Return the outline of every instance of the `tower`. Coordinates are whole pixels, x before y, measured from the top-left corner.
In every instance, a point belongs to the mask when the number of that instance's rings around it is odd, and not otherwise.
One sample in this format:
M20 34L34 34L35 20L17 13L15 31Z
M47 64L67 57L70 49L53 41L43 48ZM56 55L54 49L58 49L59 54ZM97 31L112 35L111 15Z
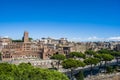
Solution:
M29 42L29 33L25 31L24 33L23 40L25 42Z

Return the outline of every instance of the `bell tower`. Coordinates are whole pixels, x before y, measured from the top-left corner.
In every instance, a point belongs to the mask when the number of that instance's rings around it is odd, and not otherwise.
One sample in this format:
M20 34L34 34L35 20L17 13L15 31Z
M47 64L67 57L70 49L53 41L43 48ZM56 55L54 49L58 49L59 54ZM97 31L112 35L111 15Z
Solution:
M28 42L29 42L29 34L26 30L24 33L23 40L25 43Z

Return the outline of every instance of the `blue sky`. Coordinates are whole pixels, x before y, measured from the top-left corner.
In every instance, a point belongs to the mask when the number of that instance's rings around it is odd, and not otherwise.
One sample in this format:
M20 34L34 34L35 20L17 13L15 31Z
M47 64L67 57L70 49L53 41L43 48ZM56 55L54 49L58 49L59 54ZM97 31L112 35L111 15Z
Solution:
M25 30L29 32L31 37L38 39L42 37L50 37L57 38L66 37L70 40L80 41L93 40L101 40L112 39L116 39L120 40L120 1L118 0L0 0L0 36L8 36L14 39L19 39L22 37L23 33Z

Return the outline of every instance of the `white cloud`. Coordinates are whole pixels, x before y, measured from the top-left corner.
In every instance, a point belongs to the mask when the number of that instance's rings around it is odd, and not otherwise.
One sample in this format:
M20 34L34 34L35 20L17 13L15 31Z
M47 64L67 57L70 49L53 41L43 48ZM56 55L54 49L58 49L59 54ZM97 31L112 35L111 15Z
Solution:
M115 37L103 38L99 38L95 36L91 37L90 37L86 40L91 41L120 41L120 36Z
M77 37L79 38L73 38L69 40L71 41L78 41L76 42L83 41L103 41L103 39L101 38L95 37L97 36L94 36L86 38L81 38Z
M75 38L75 37L68 40L73 41L74 41L78 42L82 40L81 38Z
M105 39L103 38L101 38L94 36L92 37L87 38L87 41L105 41Z
M95 36L91 37L90 38L89 36L88 41L120 41L120 36L115 37L103 38L99 38Z
M101 38L94 36L86 38L76 38L78 37L74 38L68 40L73 41L77 41L75 42L84 41L120 41L120 36L116 37L111 37L105 38Z
M95 36L91 37L89 37L88 40L97 40L100 39Z
M108 38L108 40L119 41L120 41L120 36L116 37L112 37Z
M10 38L7 36L3 36L3 38Z

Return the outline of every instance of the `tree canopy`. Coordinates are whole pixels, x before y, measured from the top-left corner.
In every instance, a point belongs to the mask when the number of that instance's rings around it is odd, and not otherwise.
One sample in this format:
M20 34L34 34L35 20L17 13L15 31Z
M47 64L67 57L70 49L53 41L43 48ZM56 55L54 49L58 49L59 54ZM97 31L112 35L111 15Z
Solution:
M56 54L52 56L51 59L62 60L64 60L66 57L62 54Z
M81 58L85 58L85 54L84 54L80 52L71 52L69 55L70 58L75 58L73 57Z
M120 57L120 52L117 52L115 51L110 54L116 58Z
M109 54L102 54L102 57L103 61L110 61L115 58L111 55Z
M80 67L84 67L85 65L86 64L80 61L81 60L77 60L71 59L70 58L68 59L63 61L62 64L63 68L67 69Z
M97 65L95 64L99 63L99 59L97 58L88 58L83 61L88 65L93 65L91 64Z
M12 42L22 42L24 41L19 39L17 40L12 40Z
M109 54L113 51L106 49L102 49L96 52L98 53L105 54L103 53L108 54Z
M95 54L94 57L99 59L102 60L102 54Z
M71 69L71 80L73 80L73 70L76 68L80 67L84 67L85 65L85 63L80 61L81 60L77 60L70 58L65 60L62 62L62 64L63 68L67 69Z
M34 39L30 37L29 36L29 41L32 41Z
M95 55L96 51L95 53L93 50L89 50L85 51L85 54L90 56Z
M62 59L63 61L66 57L62 54L56 54L52 56L51 59L55 59L58 60L57 65L58 63L58 68L59 70L59 66L61 62Z
M0 80L69 80L65 75L59 72L52 70L37 68L36 68L27 63L22 63L17 66L12 64L4 63L0 63Z

